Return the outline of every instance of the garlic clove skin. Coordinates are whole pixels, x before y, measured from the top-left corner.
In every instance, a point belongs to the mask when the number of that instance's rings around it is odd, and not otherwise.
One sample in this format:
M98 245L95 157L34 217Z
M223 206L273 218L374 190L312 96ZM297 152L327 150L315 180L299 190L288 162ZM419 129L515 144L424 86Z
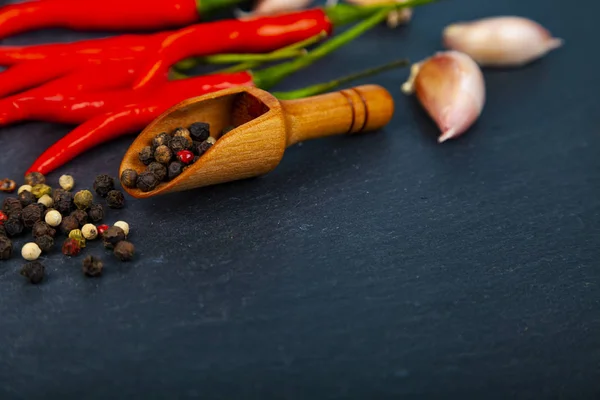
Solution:
M472 126L479 117L482 111L486 100L485 81L480 68L474 60L467 55L456 51L437 52L432 57L412 66L410 79L402 86L402 91L407 94L415 93L421 104L442 132L438 139L439 144L461 136Z
M405 24L411 21L413 14L413 8L404 8L402 9L393 11L388 15L387 22L388 27L392 28L396 28L400 25ZM369 6L389 4L395 3L403 3L409 0L346 0L346 2L354 5L363 6ZM337 4L339 0L326 0L326 6L333 6Z
M451 24L443 30L443 41L446 48L466 53L482 66L499 67L516 67L525 65L538 59L563 45L563 41L552 36L550 32L539 24L527 18L507 16L480 19L475 21Z
M237 9L234 11L237 18L241 18L253 16L266 15L270 15L294 11L303 9L309 6L314 0L257 0L251 12L247 12Z

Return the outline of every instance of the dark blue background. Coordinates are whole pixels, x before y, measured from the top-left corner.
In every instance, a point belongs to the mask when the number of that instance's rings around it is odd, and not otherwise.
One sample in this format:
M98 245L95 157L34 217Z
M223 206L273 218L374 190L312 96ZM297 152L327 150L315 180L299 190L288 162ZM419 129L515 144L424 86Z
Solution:
M95 243L86 253L105 256L107 273L98 281L82 277L79 259L66 259L57 251L45 260L49 273L47 282L37 287L27 285L17 272L22 262L17 259L0 264L0 398L289 398L508 398L597 398L600 393L600 119L598 95L600 85L597 20L600 8L597 1L566 2L538 0L449 0L418 10L410 26L391 31L382 26L277 88L290 89L326 80L404 56L416 61L440 49L440 30L451 21L511 13L536 19L566 41L566 46L541 61L520 70L486 70L488 101L479 123L462 139L438 146L435 127L414 100L399 93L408 70L394 71L360 83L378 83L392 91L398 108L392 123L381 132L355 137L335 137L290 148L279 168L266 177L144 201L130 201L126 210L111 214L109 220L127 219L140 255L132 264L118 264ZM32 122L0 130L0 176L19 177L39 153L71 128L64 126ZM119 160L132 138L123 138L86 154L49 177L54 183L62 173L72 173L83 188L100 172L117 173ZM44 31L7 39L2 44L34 43L92 37L64 31Z

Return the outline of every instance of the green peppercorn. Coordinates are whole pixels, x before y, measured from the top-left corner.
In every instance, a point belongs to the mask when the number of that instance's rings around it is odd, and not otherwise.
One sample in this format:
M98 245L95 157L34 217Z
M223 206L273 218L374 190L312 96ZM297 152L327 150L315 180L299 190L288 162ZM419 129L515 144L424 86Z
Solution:
M121 180L121 184L125 187L130 188L135 188L136 186L137 179L138 175L136 170L131 169L127 169L122 172L120 180Z
M45 182L45 177L41 173L35 172L33 172L25 176L25 184L32 186L32 187L40 184L44 184Z
M151 172L156 176L159 181L164 181L167 175L167 168L166 166L162 164L157 162L153 162L147 167L146 171Z
M0 260L7 260L11 258L13 249L13 245L11 240L8 237L0 235Z
M168 174L168 179L171 180L175 178L180 175L183 172L184 164L178 161L175 161L170 164L169 163Z
M117 258L122 261L129 261L133 259L135 252L135 248L133 244L127 241L121 241L117 243L114 249L114 253Z
M210 124L203 122L197 122L190 125L189 130L192 138L197 141L201 142L206 140L210 135Z
M112 249L120 242L125 240L126 238L125 232L119 227L114 226L107 229L102 235L103 243L106 249Z
M32 187L32 189L31 193L38 199L44 195L51 195L52 193L52 188L49 186L44 184L40 184Z
M114 179L111 176L104 174L97 176L94 182L93 187L94 191L101 197L106 197L109 192L114 189L115 185Z
M38 284L42 282L44 278L45 272L45 267L41 262L37 261L33 261L24 265L20 271L20 275L21 275L28 279L30 283L34 284Z
M54 237L56 233L56 230L54 229L44 221L39 221L34 224L34 225L32 229L33 237L36 238L43 236L49 236Z
M86 246L86 241L81 230L79 229L74 229L69 233L68 238L76 240L80 248L85 248Z
M25 228L33 228L36 222L38 222L42 220L43 213L41 209L35 203L28 206L23 209L22 216L23 224Z
M170 148L165 145L158 146L154 154L154 157L157 162L164 164L168 164L171 160L173 157L173 153Z
M21 203L23 207L28 207L27 206L36 202L37 200L36 198L31 192L27 191L22 191L18 196L19 200Z
M190 148L192 144L192 141L187 139L187 138L180 136L176 136L178 137L173 137L173 138L170 143L170 148L173 153L176 154L181 151L186 150Z
M50 252L54 245L54 241L53 237L48 235L46 235L35 238L35 242L43 252Z
M108 193L108 194L106 198L107 205L111 208L116 209L120 209L124 207L125 205L125 198L122 192L117 190L113 190Z
M76 207L80 210L85 210L89 208L92 204L93 202L93 197L92 193L88 190L83 190L76 193L74 199L74 203Z
M94 223L100 222L104 217L104 212L103 208L101 204L93 204L88 212L89 219Z
M152 143L154 148L156 149L160 146L164 145L168 146L171 139L171 136L165 132L158 134L155 138L154 138Z
M74 217L77 220L80 227L88 223L88 215L85 211L81 210L74 210L70 215Z
M19 199L11 197L4 199L3 205L3 209L7 216L9 216L9 217L14 214L18 214L22 212L23 207Z
M83 273L87 276L93 277L97 277L101 275L103 270L103 265L102 261L98 258L93 256L87 256L83 261Z
M63 218L61 223L60 228L63 233L68 235L72 230L77 229L79 228L79 224L76 218L72 216L67 216Z
M153 150L151 146L145 146L139 153L139 160L145 165L149 165L153 160L154 162L154 154Z

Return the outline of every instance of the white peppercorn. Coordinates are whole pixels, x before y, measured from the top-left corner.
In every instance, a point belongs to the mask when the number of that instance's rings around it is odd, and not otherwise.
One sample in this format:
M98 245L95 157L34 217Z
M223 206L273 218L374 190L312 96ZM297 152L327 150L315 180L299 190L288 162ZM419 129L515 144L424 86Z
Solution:
M28 261L33 261L38 259L42 252L42 251L39 246L35 243L31 242L24 245L21 252L23 258Z
M210 145L214 145L216 143L216 139L213 137L208 137L210 138L206 139L206 142L212 144Z
M31 192L32 190L32 186L30 185L23 185L18 188L17 194L21 194L24 190L25 191Z
M53 227L56 227L60 225L62 221L62 216L58 211L54 210L51 210L46 213L45 220L45 222L49 225Z
M42 204L48 208L52 207L54 202L51 196L47 195L43 195L38 201L38 203Z
M68 175L62 175L59 179L59 184L61 188L67 191L68 191L72 190L75 184L74 178L72 176Z
M123 221L118 221L113 225L116 227L117 227L121 228L124 232L126 236L128 236L130 229L129 225L127 222Z
M86 240L92 240L96 239L98 235L98 231L95 225L91 224L87 224L82 227L81 231L83 235Z

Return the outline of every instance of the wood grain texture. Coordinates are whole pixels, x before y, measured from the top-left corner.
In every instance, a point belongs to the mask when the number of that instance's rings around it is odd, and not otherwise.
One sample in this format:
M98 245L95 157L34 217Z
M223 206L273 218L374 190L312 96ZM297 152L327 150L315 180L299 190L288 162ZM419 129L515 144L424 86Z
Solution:
M219 139L201 158L173 180L162 184L153 192L143 192L136 188L126 188L129 194L137 198L145 198L264 175L277 167L283 157L286 148L299 142L335 135L375 131L387 125L393 116L394 102L390 92L378 85L365 85L340 91L298 100L280 101L266 91L252 87L237 87L187 100L166 111L154 121L137 137L124 156L120 169L120 174L127 169L133 169L141 173L145 167L139 160L138 155L142 148L151 144L152 139L161 132L169 132L179 127L185 127L199 121L211 123L211 136ZM235 127L223 137L218 138L221 131L227 126Z

